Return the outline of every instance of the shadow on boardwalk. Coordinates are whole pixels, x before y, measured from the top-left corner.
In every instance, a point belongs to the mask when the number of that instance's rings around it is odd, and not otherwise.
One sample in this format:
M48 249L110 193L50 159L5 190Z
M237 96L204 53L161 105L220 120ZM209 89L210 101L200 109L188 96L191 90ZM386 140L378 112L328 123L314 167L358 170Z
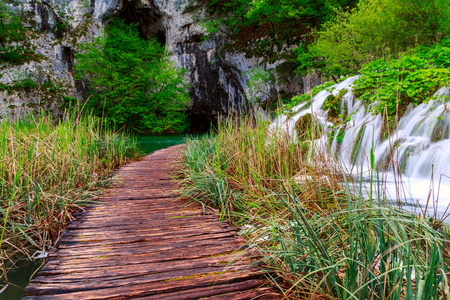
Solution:
M234 229L226 222L221 222L214 213L206 214L198 204L188 204L171 194L175 184L169 177L181 145L161 150L147 156L144 160L127 165L120 169L116 176L120 180L100 199L102 203L90 207L78 214L77 219L70 224L60 240L57 250L51 253L47 263L26 289L26 299L197 299L201 298L222 299L280 299L273 288L267 286L268 282L264 278L247 251L243 251L243 240L238 237Z

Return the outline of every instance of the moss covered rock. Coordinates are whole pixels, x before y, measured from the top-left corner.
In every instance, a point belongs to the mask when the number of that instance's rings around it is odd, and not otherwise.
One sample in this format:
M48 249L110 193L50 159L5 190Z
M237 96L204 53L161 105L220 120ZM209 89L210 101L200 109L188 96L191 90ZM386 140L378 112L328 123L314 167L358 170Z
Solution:
M431 141L433 142L437 142L446 139L450 136L450 123L448 122L450 113L449 113L445 111L438 117L437 122L434 127L431 136Z
M295 124L295 129L298 136L299 140L304 140L312 138L317 138L321 136L323 131L323 127L318 120L309 113L307 113L299 118Z
M341 103L343 96L348 92L344 89L343 89L339 91L340 92L336 96L332 94L327 97L322 107L324 111L328 110L328 118L332 121L334 121L338 119L342 119L342 115L346 116L347 112L345 111L341 112Z

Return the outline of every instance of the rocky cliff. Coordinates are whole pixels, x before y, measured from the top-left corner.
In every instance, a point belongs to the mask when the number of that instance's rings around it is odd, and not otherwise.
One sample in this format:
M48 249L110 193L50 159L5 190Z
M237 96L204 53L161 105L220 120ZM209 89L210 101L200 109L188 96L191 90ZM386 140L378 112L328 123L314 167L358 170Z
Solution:
M77 44L93 38L111 17L118 16L129 22L138 23L142 36L153 35L162 43L166 45L177 65L186 69L191 83L191 98L190 113L193 131L206 130L211 122L215 121L218 114L226 115L249 108L247 104L248 92L247 85L248 77L247 72L256 65L256 61L247 59L240 53L218 53L224 41L217 37L211 37L204 41L204 31L197 20L205 13L202 5L191 0L137 0L133 1L121 0L49 0L41 3L36 0L20 0L15 4L15 8L22 16L26 25L33 29L34 37L32 41L32 47L39 58L20 65L4 65L0 67L0 82L4 84L16 85L21 88L0 91L0 109L8 114L18 113L25 108L44 105L49 109L56 109L61 102L68 101L67 96L85 98L85 87L83 82L76 82L73 78L74 55L77 50ZM31 88L23 88L16 82L23 82L24 78L33 80L37 84Z

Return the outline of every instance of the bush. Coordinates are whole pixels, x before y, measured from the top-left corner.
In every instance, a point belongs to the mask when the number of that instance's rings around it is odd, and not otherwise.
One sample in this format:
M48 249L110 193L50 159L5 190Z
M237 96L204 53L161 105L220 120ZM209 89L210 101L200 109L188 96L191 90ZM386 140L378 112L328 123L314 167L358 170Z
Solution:
M305 93L301 95L292 97L289 102L285 104L282 108L285 113L290 111L296 106L302 103L308 103L309 106L310 104L312 99L316 94L325 89L335 84L336 83L332 81L328 81L326 82L313 88L309 93Z
M96 115L105 117L107 123L116 127L126 127L131 130L143 133L180 132L188 128L187 118L185 113L189 99L187 92L187 87L181 70L175 67L169 58L164 49L155 39L147 40L140 38L136 25L126 25L123 20L115 19L107 27L106 31L92 42L80 46L83 52L77 54L76 77L88 81L89 97L87 101L87 107L91 108Z
M395 115L398 106L400 113L405 111L409 104L416 106L421 103L428 101L439 88L450 84L450 64L448 59L450 56L450 38L441 44L431 47L426 47L422 46L410 51L398 59L390 59L386 60L382 59L376 60L365 65L360 71L361 75L359 79L355 81L353 89L357 97L365 101L369 104L375 102L379 103L372 107L373 113L383 113L386 106L388 115Z
M401 52L419 45L433 45L441 41L450 34L450 0L433 0L429 1L415 0L369 0L360 2L356 8L350 11L341 11L333 21L327 23L321 32L317 33L317 41L309 48L308 59L313 60L319 58L325 60L326 64L321 66L325 72L335 75L354 73L364 64L378 58L386 58L395 57ZM301 52L297 59L303 60L305 55ZM299 62L300 67L306 63Z

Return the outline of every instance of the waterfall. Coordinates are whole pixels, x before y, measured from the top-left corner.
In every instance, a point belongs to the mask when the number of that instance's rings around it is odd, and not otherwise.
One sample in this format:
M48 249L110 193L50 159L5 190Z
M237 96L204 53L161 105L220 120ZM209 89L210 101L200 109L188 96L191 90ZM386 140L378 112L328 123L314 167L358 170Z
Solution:
M377 170L381 173L384 180L386 195L394 199L400 189L404 200L412 200L414 204L425 205L429 197L430 187L433 187L432 197L436 200L439 195L439 202L435 205L439 211L443 212L450 203L450 103L447 102L450 96L450 88L441 88L432 99L415 107L410 106L404 114L398 121L398 125L392 131L388 137L383 132L383 117L379 114L375 115L371 113L371 106L367 107L361 100L356 99L352 91L352 84L359 76L355 76L347 79L331 87L316 94L312 99L311 103L303 102L294 107L289 115L280 115L273 123L274 127L280 128L292 137L297 140L296 124L299 119L306 114L312 114L316 120L321 124L322 136L316 140L315 145L321 145L326 147L328 155L333 155L339 158L347 171L355 174L363 171L364 179L370 175L370 153L373 148ZM334 138L329 138L333 124L328 117L330 110L322 108L329 95L337 96L341 94L340 113L348 116L346 123L335 129ZM397 185L400 177L403 185Z

